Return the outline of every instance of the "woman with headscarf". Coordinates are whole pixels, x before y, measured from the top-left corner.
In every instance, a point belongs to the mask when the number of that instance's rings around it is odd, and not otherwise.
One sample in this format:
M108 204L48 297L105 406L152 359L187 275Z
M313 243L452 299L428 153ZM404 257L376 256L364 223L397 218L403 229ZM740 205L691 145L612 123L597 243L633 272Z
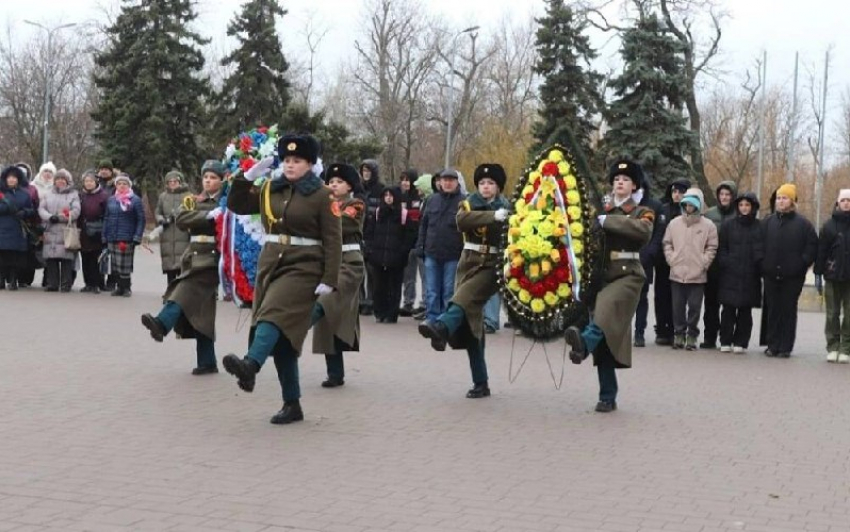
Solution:
M319 143L310 135L285 135L279 141L278 152L282 165L282 175L264 182L261 187L255 187L252 182L272 166L274 158L269 156L240 176L234 178L228 198L228 208L239 215L259 214L266 233L263 238L264 245L259 258L254 294L249 350L244 359L230 353L222 359L225 369L238 379L237 385L246 392L253 391L257 374L269 356L273 356L282 390L283 406L269 421L273 424L287 424L303 420L304 416L300 403L300 390L298 362L304 340L311 324L312 311L317 298L332 293L338 286L342 247L341 227L339 206L332 198L332 192L312 170L318 159Z
M28 242L26 233L24 229L25 219L32 215L33 211L32 201L26 190L27 182L24 171L15 165L4 169L0 175L0 290L5 289L8 282L8 290L18 290L18 272L25 264Z
M45 273L46 291L53 292L57 291L70 292L73 281L73 268L76 250L66 250L65 245L65 229L70 225L74 225L80 214L81 205L78 193L72 186L73 182L71 174L64 168L55 173L51 192L42 197L39 209L39 214L45 226L43 255L45 262Z
M80 229L82 271L85 286L80 291L98 294L104 287L104 280L99 263L99 259L103 250L102 237L108 194L101 186L94 171L88 169L82 176L82 187L80 191L81 214L78 220L78 225Z
M135 247L141 244L145 225L145 216L144 209L141 199L132 191L132 181L129 175L122 173L114 178L115 190L114 195L108 198L101 242L107 246L107 255L104 259L109 261L109 271L114 277L116 283L111 295L129 297L131 293L131 276L133 271Z
M162 271L167 277L167 282L171 283L181 272L181 258L189 245L189 233L175 225L176 216L185 198L191 196L182 173L176 170L172 170L165 175L165 190L160 194L155 211L156 222L159 228L160 251Z

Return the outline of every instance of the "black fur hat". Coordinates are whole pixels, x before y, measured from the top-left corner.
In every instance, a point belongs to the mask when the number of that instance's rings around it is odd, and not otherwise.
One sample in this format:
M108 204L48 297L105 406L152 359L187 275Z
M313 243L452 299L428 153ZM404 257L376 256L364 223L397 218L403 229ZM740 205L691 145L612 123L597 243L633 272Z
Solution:
M626 158L622 158L615 161L611 166L609 170L607 179L609 184L613 184L615 176L620 175L624 175L630 178L636 187L638 189L644 186L644 171L641 165L636 162Z
M485 163L478 166L475 170L473 179L476 187L482 178L489 178L495 181L501 192L504 188L507 178L504 168L500 164L492 163Z
M278 145L278 154L281 161L287 156L296 156L304 159L313 164L317 163L320 149L319 141L310 135L299 135L289 134L280 138Z
M344 163L333 163L325 170L323 178L326 184L329 184L331 178L337 177L348 183L354 193L361 191L360 181L360 177L356 169L351 165Z

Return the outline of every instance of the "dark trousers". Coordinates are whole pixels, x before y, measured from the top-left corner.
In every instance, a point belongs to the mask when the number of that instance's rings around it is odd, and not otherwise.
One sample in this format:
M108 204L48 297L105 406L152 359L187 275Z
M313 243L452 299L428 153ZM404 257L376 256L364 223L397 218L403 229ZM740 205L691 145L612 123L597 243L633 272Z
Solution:
M360 306L361 310L365 309L367 313L371 313L374 302L373 300L374 296L376 279L379 275L378 268L366 262L365 275L361 285L360 294Z
M704 286L703 284L685 284L671 281L673 305L674 334L694 338L698 338L700 332L698 325L702 305Z
M720 331L720 346L735 346L746 348L749 342L753 328L752 307L735 307L724 305L721 316Z
M835 281L825 280L824 290L826 309L825 334L828 352L839 352L850 356L850 281Z
M669 276L670 272L669 268L666 264L662 265L656 265L655 279L654 284L654 307L656 322L655 329L656 337L665 338L672 338L673 334L672 288Z
M270 322L260 321L254 329L247 356L256 362L261 368L269 356L273 356L282 392L284 402L300 400L300 386L298 362L298 355L291 343L277 326Z
M635 316L635 336L643 336L645 330L647 326L648 306L648 292L650 285L649 283L645 282L641 290Z
M212 339L195 330L196 340L196 363L198 368L209 368L217 366L214 343ZM167 335L173 329L183 312L181 307L176 302L168 300L156 318L163 324Z
M342 351L331 354L326 354L325 357L327 373L328 378L343 380L345 375L344 366L344 359Z
M81 251L81 259L84 283L88 287L96 287L100 289L105 288L104 281L103 273L102 275L98 261L101 251L97 250L98 251Z
M477 385L488 383L488 375L485 357L485 341L482 337L482 342L477 342L473 341L473 344L467 346L467 352L473 383ZM461 326L466 318L466 315L462 307L450 303L445 313L439 316L438 320L445 324L450 335L455 333Z
M599 401L603 402L612 403L616 401L618 390L618 383L616 375L616 370L612 364L597 364L597 371L600 388L599 397Z
M773 354L792 353L796 337L798 302L804 283L805 277L800 277L780 279L772 279L765 277L764 282L764 291L768 314L767 319L767 346Z
M23 263L18 270L18 284L23 285L30 286L34 281L36 268L40 267L39 261L36 255L35 249L31 247L29 250L24 253Z
M7 282L12 288L17 288L19 281L19 271L25 265L26 255L26 251L4 250L0 250L0 287L4 287Z
M374 313L377 318L383 318L392 320L397 319L399 311L401 296L404 271L404 267L388 268L375 268L373 303Z
M45 286L50 289L61 289L67 291L71 289L72 283L72 273L73 261L66 259L47 259L45 262Z
M704 291L704 313L703 317L704 333L704 343L711 345L716 344L717 338L720 328L720 304L718 299L719 281L719 268L715 267L709 269Z

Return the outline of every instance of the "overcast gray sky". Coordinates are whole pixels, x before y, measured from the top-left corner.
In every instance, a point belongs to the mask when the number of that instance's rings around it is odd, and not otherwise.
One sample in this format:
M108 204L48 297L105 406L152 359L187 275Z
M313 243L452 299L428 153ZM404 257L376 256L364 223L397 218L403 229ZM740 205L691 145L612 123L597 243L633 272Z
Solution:
M731 18L725 21L720 68L730 72L730 79L749 66L762 50L768 51L768 79L770 84L790 83L795 51L799 51L804 62L815 64L820 72L825 50L830 45L834 46L830 85L832 106L838 105L840 93L850 86L850 73L847 68L850 55L850 31L846 28L850 16L850 2L834 0L726 0L726 6ZM330 30L320 49L320 67L326 71L333 71L338 63L351 54L363 1L359 0L336 0L290 1L284 0L283 4L289 11L280 27L287 55L296 54L304 50L302 32L306 20L312 15L316 23ZM29 18L49 25L91 19L104 20L102 6L117 6L117 0L1 0L0 5L0 24L10 23L15 34L26 38L33 29L21 23L23 19ZM430 12L441 15L458 29L475 24L487 28L495 25L503 16L518 17L530 12L538 14L543 10L543 0L426 0ZM243 0L199 0L198 5L203 34L223 40L227 22L238 10ZM609 56L616 56L616 45L610 45L602 51ZM597 38L594 42L603 43L605 38Z

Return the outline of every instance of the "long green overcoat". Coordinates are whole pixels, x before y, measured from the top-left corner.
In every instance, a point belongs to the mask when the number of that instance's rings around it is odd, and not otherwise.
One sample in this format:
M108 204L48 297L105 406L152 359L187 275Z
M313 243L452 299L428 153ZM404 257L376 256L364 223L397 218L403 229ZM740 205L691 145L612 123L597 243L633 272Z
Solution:
M334 353L340 349L344 351L359 351L360 329L359 316L360 288L365 274L363 254L360 250L342 252L342 259L339 275L339 285L335 292L319 297L318 302L324 310L324 316L315 325L313 331L313 353L324 354ZM363 236L363 226L365 211L365 204L361 199L351 198L340 203L343 244L354 244L361 245Z
M495 210L508 205L500 196L496 201L488 203L478 194L474 193L461 203L456 218L457 227L463 234L465 243L470 243L486 247L498 251L494 253L483 253L479 251L464 249L459 260L456 274L455 291L450 303L460 306L465 312L465 323L449 338L449 344L455 349L464 349L484 341L483 308L486 303L498 290L498 269L501 263L502 252L500 252L505 223L495 220Z
M182 258L185 251L189 246L189 234L175 223L178 214L185 198L192 195L184 184L173 191L167 190L160 194L155 211L156 222L164 227L159 238L160 246L161 266L163 271L173 270L182 268Z
M316 300L315 289L322 283L335 289L338 287L342 239L339 207L331 198L332 192L311 171L293 184L282 178L266 181L260 188L241 177L234 178L228 197L228 208L239 215L261 214L262 224L267 234L295 236L319 240L322 245L300 246L271 242L264 245L259 257L252 312L252 328L260 321L271 322L281 331L296 352L300 354L305 337L311 325L311 311Z
M183 309L183 314L175 326L175 332L179 338L195 338L197 332L215 341L216 297L219 281L218 268L220 255L215 242L215 221L207 218L208 213L219 205L219 193L212 197L205 193L183 202L178 210L175 223L179 229L191 236L201 236L210 237L213 241L202 243L198 242L190 243L182 255L180 262L180 275L169 284L164 296L164 300L176 302Z
M645 279L645 274L639 259L622 259L612 260L611 253L619 251L637 253L651 238L655 213L651 209L637 204L630 198L618 208L608 204L605 209L607 215L602 226L605 242L604 285L597 295L592 319L604 331L605 343L594 354L594 360L597 365L603 357L613 356L616 367L625 368L632 367L632 345L631 326Z

